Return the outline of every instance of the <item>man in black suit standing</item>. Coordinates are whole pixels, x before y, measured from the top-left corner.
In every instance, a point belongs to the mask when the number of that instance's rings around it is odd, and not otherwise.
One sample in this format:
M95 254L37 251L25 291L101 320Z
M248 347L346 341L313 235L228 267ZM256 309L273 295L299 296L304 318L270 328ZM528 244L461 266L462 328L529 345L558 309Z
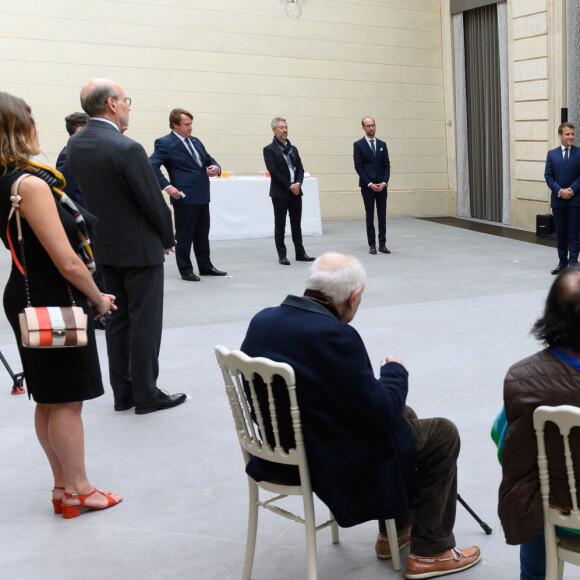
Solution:
M376 125L374 119L366 116L361 122L366 136L354 143L354 165L359 177L359 184L365 207L367 236L370 254L377 254L374 220L374 208L376 204L377 212L379 252L387 254L392 253L386 246L386 219L387 187L390 175L390 164L386 142L375 138Z
M292 237L295 248L296 261L312 262L316 259L307 255L302 242L301 222L302 208L302 191L301 187L304 177L304 169L297 148L292 145L288 139L288 127L285 119L281 117L276 117L271 121L271 126L274 136L272 143L263 149L264 160L271 177L270 195L273 204L275 223L275 242L280 265L291 265L286 256L286 247L284 242L286 221L287 214L289 214Z
M200 274L214 276L226 276L227 272L218 270L211 262L209 238L210 226L210 178L221 174L221 167L206 150L200 140L192 136L193 115L184 109L176 108L169 113L169 125L172 131L167 135L156 140L150 160L159 184L168 194L173 207L176 230L176 258L178 269L184 281L199 281L200 279L194 272L190 256L192 244ZM167 169L170 181L159 171L162 165Z
M171 252L175 243L170 211L159 190L158 184L144 148L138 143L121 134L120 128L128 126L131 101L118 84L106 79L92 79L81 90L81 107L91 118L85 128L71 137L67 147L68 167L80 186L89 210L99 218L95 248L96 257L102 268L107 290L117 296L118 310L107 320L106 333L110 381L115 396L115 411L123 411L135 407L136 414L144 414L179 405L187 399L185 394L169 395L156 386L159 369L158 360L162 330L164 273L163 268L164 256Z

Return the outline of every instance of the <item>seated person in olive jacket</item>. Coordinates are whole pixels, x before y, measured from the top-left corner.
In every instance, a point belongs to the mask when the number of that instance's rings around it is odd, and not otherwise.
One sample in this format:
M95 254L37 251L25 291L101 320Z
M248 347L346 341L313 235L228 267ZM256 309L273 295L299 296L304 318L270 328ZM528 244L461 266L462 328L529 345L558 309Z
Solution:
M317 259L310 269L304 297L288 296L280 306L263 310L252 319L240 350L253 357L265 357L290 364L294 369L307 457L314 491L330 509L341 527L353 526L369 520L398 518L399 549L409 543L409 526L411 548L406 567L406 578L427 578L458 571L476 564L482 555L477 547L456 550L453 532L456 504L456 461L459 451L459 437L455 425L446 419L419 419L406 404L409 373L401 361L389 354L381 363L380 378L375 378L367 352L360 336L349 323L356 314L366 282L365 270L355 258L330 252ZM272 470L272 464L253 458L247 466L247 473L257 481L272 479L292 484L296 482L296 470ZM290 421L279 417L282 445L292 444ZM378 557L389 557L391 548L384 536L380 535L376 547Z

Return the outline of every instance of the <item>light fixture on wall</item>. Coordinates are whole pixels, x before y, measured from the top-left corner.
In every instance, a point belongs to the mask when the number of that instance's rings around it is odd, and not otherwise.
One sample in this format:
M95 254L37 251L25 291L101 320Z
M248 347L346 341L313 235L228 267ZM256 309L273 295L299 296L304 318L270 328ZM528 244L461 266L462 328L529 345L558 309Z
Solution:
M295 19L299 18L301 15L303 6L307 4L311 4L312 0L280 0L280 3L283 5L285 14L290 18Z

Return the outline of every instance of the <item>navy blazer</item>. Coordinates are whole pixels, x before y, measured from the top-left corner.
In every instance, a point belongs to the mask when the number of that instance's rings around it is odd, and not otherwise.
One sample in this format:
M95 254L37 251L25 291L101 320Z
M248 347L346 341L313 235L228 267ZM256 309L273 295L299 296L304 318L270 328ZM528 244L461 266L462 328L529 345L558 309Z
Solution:
M67 147L65 146L60 153L56 162L56 169L61 172L65 180L66 184L63 190L74 203L86 209L86 204L82 195L82 193L75 180L68 169L66 158Z
M568 165L565 168L561 146L558 147L548 152L547 157L544 176L547 184L551 191L551 208L565 207L569 205L574 206L580 206L580 151L576 146L572 146L569 155ZM559 190L571 188L574 193L571 199L561 199L558 195Z
M359 187L367 187L369 183L378 184L385 182L387 185L390 177L390 163L387 146L385 142L375 138L376 155L374 155L365 137L353 143L354 167L359 176Z
M272 142L262 150L266 167L271 176L270 191L269 195L273 198L288 198L294 195L289 190L290 186L294 183L302 185L304 178L304 170L300 156L296 147L292 146L292 153L296 160L296 167L295 171L294 182L291 181L291 176L286 159L279 147ZM301 187L299 196L303 195Z
M173 131L171 133L156 140L154 146L154 152L150 157L150 161L162 190L171 184L187 196L177 201L170 196L171 205L199 205L208 203L210 199L210 182L206 172L207 166L216 165L221 168L217 162L212 158L198 139L192 136L190 140L198 153L202 162L202 168L198 165L186 148L186 146ZM167 171L170 181L163 175L160 169L162 164Z
M321 305L305 298L288 296L281 306L263 310L252 319L240 350L253 357L262 356L291 365L295 372L297 394L309 467L314 491L331 510L340 526L347 527L371 520L407 516L412 502L416 452L413 440L402 416L408 389L408 372L396 362L381 366L380 378L376 380L362 339L353 327L339 320ZM289 421L280 421L279 427L283 444L289 441ZM252 476L252 465L248 464L248 473Z
M165 258L163 250L175 246L171 212L162 195L143 146L122 134L112 124L91 118L87 125L69 139L67 147L67 161L69 170L78 183L89 210L100 220L97 225L97 237L94 242L96 260L98 264L122 267L141 267L162 264Z

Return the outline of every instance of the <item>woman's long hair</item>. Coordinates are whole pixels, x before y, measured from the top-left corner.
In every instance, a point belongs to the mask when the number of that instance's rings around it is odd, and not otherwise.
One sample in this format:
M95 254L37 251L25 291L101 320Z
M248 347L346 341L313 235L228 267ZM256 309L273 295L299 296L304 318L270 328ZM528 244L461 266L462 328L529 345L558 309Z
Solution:
M31 109L24 100L4 92L0 92L0 175L5 174L9 169L14 170L25 168L28 160L37 153L33 139L35 128L35 124Z

